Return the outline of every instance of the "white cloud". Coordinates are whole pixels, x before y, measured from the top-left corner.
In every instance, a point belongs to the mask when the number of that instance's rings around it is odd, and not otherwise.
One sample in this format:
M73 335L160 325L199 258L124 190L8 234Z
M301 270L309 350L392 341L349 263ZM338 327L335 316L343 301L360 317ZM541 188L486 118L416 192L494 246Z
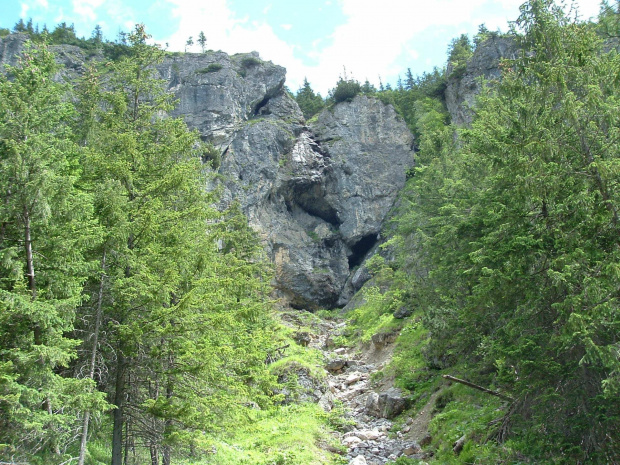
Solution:
M57 24L63 22L65 18L64 12L62 8L59 8L58 13L55 17L54 19L54 23Z
M23 19L27 17L30 7L26 2L22 2L20 5L21 9L20 13L20 17Z
M290 24L282 24L279 26L283 29L288 31L292 29L293 26Z
M73 0L72 4L74 13L78 16L83 20L90 21L96 21L97 16L94 10L100 7L104 0Z
M207 38L207 48L231 53L258 51L263 59L270 60L277 64L287 68L287 83L294 91L301 84L306 68L301 61L294 55L295 47L287 43L276 35L272 27L266 23L257 21L250 21L248 17L239 18L229 9L225 0L212 0L207 3L202 0L168 0L173 6L173 16L179 19L179 28L171 37L156 37L155 39L162 42L168 42L170 50L183 51L186 40L190 35L195 37L200 31L204 31Z
M23 19L30 18L29 11L34 10L40 9L47 10L49 7L48 0L29 0L20 2L20 17Z
M444 40L443 51L453 36L442 38L437 32L441 29L474 33L480 24L485 23L490 30L507 29L507 20L516 20L522 0L444 0L383 0L379 6L375 0L338 0L346 21L336 27L330 36L311 42L309 49L300 50L276 36L272 26L255 18L238 17L228 7L226 0L212 0L207 3L202 0L166 0L173 5L173 14L179 21L179 30L167 38L156 38L163 42L169 42L171 50L183 50L188 36L196 36L201 29L207 35L207 48L233 53L257 50L262 57L287 68L287 85L295 92L306 76L314 89L323 95L334 86L346 66L347 74L361 81L367 79L376 84L380 73L384 83L395 81L397 75L410 66L414 72L422 71L411 65L423 54L425 42ZM598 0L578 0L583 17L591 17L598 12ZM425 55L417 66L424 68L430 64L441 65L445 57L438 57L439 62L431 64ZM302 52L317 65L309 66L304 64L296 53ZM491 16L484 12L497 11L498 1L505 13ZM289 29L288 24L273 25ZM265 11L269 11L271 5L266 5Z

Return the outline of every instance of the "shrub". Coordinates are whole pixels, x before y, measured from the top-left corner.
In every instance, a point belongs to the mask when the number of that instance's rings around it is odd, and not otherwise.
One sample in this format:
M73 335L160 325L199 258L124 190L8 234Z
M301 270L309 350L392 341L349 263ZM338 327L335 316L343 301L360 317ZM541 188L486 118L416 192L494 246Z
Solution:
M336 103L338 103L346 101L350 102L357 95L361 92L361 84L354 80L346 80L341 78L338 82L336 88L331 91L332 97Z
M242 59L241 63L243 67L247 68L260 64L261 62L259 59L251 56L249 56Z
M210 143L204 144L204 151L202 155L202 159L204 163L210 163L213 169L217 170L221 164L221 155L219 150Z
M198 74L203 74L216 72L222 69L223 67L224 66L218 63L211 63L205 68L199 69L195 72Z

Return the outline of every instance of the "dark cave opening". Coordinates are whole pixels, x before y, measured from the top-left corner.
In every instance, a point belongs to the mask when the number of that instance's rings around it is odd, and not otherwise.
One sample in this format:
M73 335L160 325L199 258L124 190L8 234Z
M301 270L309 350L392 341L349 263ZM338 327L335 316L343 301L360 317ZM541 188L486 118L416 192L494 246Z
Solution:
M267 106L271 97L267 95L264 99L257 104L253 112L254 116L269 115L270 113Z
M360 265L369 251L374 247L377 242L377 233L373 234L370 234L363 237L351 248L351 255L348 256L349 269L353 269L355 267Z

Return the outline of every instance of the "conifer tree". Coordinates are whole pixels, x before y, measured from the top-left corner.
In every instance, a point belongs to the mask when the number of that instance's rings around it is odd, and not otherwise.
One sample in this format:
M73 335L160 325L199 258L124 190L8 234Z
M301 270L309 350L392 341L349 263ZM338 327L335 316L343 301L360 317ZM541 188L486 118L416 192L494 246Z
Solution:
M98 232L92 221L92 198L79 188L79 149L72 142L68 124L72 115L72 107L65 95L66 88L53 80L58 68L50 51L43 45L27 47L16 67L7 67L8 76L0 78L0 254L0 457L27 459L33 454L52 454L47 463L58 463L74 435L76 414L84 408L99 412L104 405L101 394L90 389L92 381L61 376L61 372L75 356L77 341L66 337L72 332L76 308L80 303L82 286L88 275L90 266L84 255L86 249L98 240Z
M211 206L215 201L214 194L205 192L207 167L200 164L202 147L196 133L188 130L183 120L166 117L174 102L154 67L164 56L159 48L147 45L145 29L140 24L129 36L132 55L116 63L103 77L105 85L98 84L96 74L85 79L79 105L83 114L79 136L86 146L86 178L93 193L97 218L106 232L101 248L96 249L101 267L100 278L91 283L92 320L107 328L106 343L114 352L106 354L114 381L110 394L116 407L113 413L112 463L116 465L131 459L140 444L146 445L153 463L169 464L174 451L206 441L202 433L241 407L255 389L252 384L264 387L273 381L264 372L264 353L268 344L267 289L268 279L254 252L234 258L247 247L244 240L233 237L243 229L234 218L224 219Z
M502 62L503 80L480 96L472 128L463 131L456 147L449 128L422 146L421 163L413 180L414 213L405 224L414 238L408 245L424 274L411 289L425 309L424 325L433 333L426 354L435 366L446 367L459 362L469 364L469 375L487 385L494 383L515 399L504 419L498 437L519 436L528 452L545 463L559 454L569 462L612 463L618 460L620 452L613 438L620 434L620 412L614 398L619 390L618 326L618 181L617 129L620 125L617 97L620 93L617 80L608 79L620 72L618 54L605 52L593 29L572 21L551 1L533 0L523 5L518 23L521 54L516 60Z
M306 78L305 77L303 85L297 92L295 98L306 119L309 119L313 116L321 111L325 107L325 103L320 94L315 94Z

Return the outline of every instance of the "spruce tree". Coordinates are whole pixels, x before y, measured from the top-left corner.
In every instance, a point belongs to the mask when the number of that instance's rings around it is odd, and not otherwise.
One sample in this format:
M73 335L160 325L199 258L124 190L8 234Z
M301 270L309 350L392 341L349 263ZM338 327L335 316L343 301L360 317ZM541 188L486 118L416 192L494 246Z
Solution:
M620 93L617 80L608 79L620 73L620 61L616 52L607 52L591 27L570 20L551 1L533 0L523 5L517 24L521 53L517 59L502 62L502 80L480 96L471 129L463 130L456 146L450 128L422 145L421 166L416 170L410 199L415 206L402 228L412 236L406 242L423 274L410 289L425 309L424 322L432 336L426 351L430 363L441 368L460 364L468 367L468 376L484 385L494 385L516 399L506 413L497 436L502 439L517 438L521 449L547 463L559 454L569 462L614 463L620 454L614 438L620 434L620 412L615 398L619 390L618 331L618 182L617 129L620 125L617 97Z
M309 119L313 116L321 111L325 107L325 103L320 94L315 94L306 78L305 77L303 85L297 92L295 98L305 118Z
M112 352L104 352L114 380L110 395L113 401L112 463L116 465L128 460L140 460L140 445L145 445L153 463L170 464L172 455L190 446L197 451L206 439L202 431L213 429L222 419L232 417L257 390L274 382L265 372L263 361L269 339L266 332L269 326L267 292L269 279L256 257L256 245L249 246L245 236L235 237L248 226L244 217L240 224L237 214L228 219L212 208L216 198L205 190L209 167L201 164L202 146L196 133L188 130L183 120L167 117L175 102L154 67L164 57L161 49L145 44L148 37L140 24L129 36L131 55L112 65L112 69L100 77L90 72L83 83L79 105L82 113L79 137L86 146L85 168L86 181L95 198L95 213L106 233L102 244L95 252L101 265L100 277L91 281L91 327L87 330L96 335L97 322L107 328L105 339Z
M7 75L0 78L0 261L0 458L28 460L34 454L50 454L47 463L58 463L73 437L78 413L84 409L100 411L104 405L101 394L92 391L92 380L67 378L61 374L75 356L79 341L67 337L73 329L76 308L82 300L82 287L90 272L90 265L84 255L87 248L98 241L98 232L92 220L92 197L79 188L79 149L71 141L69 124L74 111L66 96L66 88L53 80L59 69L47 47L43 45L27 46L16 67L7 67Z

